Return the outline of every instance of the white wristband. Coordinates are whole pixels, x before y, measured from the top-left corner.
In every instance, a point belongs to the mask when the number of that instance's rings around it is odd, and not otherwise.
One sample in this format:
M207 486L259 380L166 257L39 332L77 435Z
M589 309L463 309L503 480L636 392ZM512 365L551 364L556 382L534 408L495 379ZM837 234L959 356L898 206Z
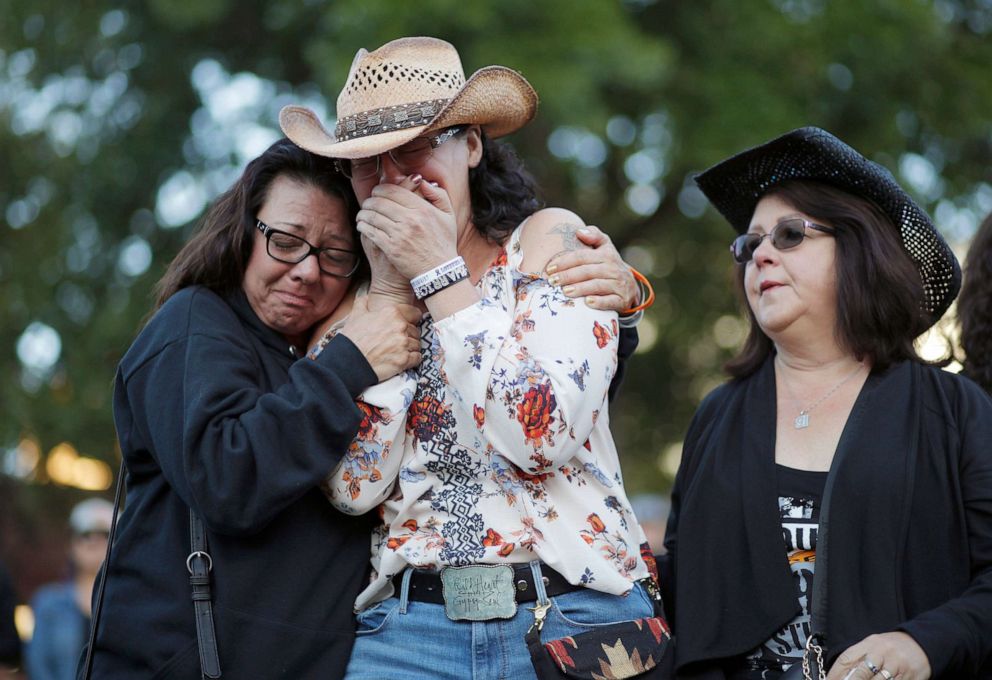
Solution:
M422 286L430 281L446 274L460 266L465 266L464 260L461 256L458 256L446 262L411 279L411 286L415 289Z
M469 277L467 266L461 257L457 257L448 262L411 280L411 284L415 295L418 300L422 300Z

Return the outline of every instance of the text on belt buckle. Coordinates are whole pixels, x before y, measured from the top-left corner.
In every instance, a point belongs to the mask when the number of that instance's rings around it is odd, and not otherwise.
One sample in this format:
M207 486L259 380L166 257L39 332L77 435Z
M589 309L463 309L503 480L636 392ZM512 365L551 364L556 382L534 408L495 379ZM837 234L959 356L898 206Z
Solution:
M442 590L446 614L449 619L478 621L512 618L516 612L516 605L512 565L474 565L455 567L445 567L441 572Z

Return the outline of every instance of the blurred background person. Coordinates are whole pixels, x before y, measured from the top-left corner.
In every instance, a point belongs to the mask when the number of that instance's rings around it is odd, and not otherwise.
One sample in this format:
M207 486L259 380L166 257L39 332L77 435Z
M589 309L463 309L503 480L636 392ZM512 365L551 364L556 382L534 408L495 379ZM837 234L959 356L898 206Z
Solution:
M957 314L960 327L960 344L965 354L963 362L963 374L974 380L988 392L992 393L992 213L983 222L970 245L965 262L964 281L957 302Z
M91 498L76 505L70 515L71 542L69 548L70 575L66 581L45 586L38 590L30 603L35 619L33 636L26 649L25 666L31 680L70 680L74 678L79 655L85 644L88 635L92 591L96 576L106 554L107 542L113 515L113 504L101 498Z
M666 525L670 510L670 502L666 495L655 493L644 493L630 497L631 507L640 524L652 551L656 554L662 553L664 549L664 541Z
M16 597L10 577L4 565L0 562L0 672L14 672L20 664L21 656L21 642L14 621L14 611L16 603Z

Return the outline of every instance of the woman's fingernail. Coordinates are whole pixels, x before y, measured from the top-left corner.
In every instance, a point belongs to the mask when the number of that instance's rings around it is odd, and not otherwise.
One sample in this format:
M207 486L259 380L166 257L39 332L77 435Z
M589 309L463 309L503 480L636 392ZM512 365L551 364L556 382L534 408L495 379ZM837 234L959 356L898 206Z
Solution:
M415 185L419 185L422 181L423 180L422 175L418 174L415 174L411 179Z
M552 275L548 277L548 280L551 285L555 286L559 285L560 279L560 277L556 275Z
M586 227L582 227L577 230L580 233L585 234L589 234L590 230Z
M558 268L557 264L552 263L547 266L545 271L548 275L552 274L558 270Z
M572 295L575 289L574 286L565 286L563 289L563 293L568 296Z
M588 306L593 307L595 307L595 298L594 298L590 296L585 298L585 302Z

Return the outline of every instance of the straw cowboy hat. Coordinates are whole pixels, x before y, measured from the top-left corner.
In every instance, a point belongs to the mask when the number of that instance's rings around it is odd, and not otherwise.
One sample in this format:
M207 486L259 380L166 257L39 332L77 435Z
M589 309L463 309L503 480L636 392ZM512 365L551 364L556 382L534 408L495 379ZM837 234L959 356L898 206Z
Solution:
M694 178L698 186L711 202L739 233L746 232L758 201L770 188L791 180L810 180L826 183L871 201L887 215L898 230L903 248L917 267L923 284L924 298L920 303L932 324L943 315L959 291L961 283L961 269L955 256L929 216L896 181L886 168L868 159L829 132L816 127L803 127L722 161Z
M354 59L346 83L337 100L337 122L333 135L328 132L312 110L298 106L285 106L280 113L280 125L287 137L299 146L316 154L335 158L354 159L374 156L399 146L419 136L459 124L479 124L489 137L499 137L520 129L535 116L538 99L532 86L516 71L502 66L488 66L477 71L466 81L458 52L449 42L429 37L410 37L392 41L372 52L360 49Z

